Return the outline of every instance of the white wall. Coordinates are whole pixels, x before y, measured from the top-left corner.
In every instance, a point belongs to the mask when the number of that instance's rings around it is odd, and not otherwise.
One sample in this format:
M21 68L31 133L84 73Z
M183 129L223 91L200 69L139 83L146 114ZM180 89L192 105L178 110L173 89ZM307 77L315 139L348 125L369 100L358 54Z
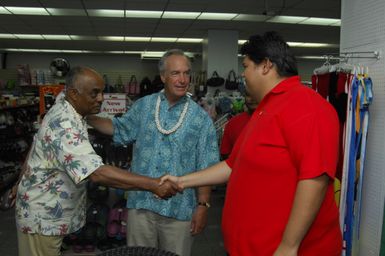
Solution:
M369 67L369 73L373 81L374 99L373 103L370 107L370 119L364 172L360 238L358 255L367 256L379 256L381 237L381 232L385 192L385 101L385 59L383 55L380 60L370 59L352 59L351 62L356 64L360 63ZM348 51L370 51L379 50L385 53L385 1L381 0L342 0L341 17L342 22L341 29L341 52Z

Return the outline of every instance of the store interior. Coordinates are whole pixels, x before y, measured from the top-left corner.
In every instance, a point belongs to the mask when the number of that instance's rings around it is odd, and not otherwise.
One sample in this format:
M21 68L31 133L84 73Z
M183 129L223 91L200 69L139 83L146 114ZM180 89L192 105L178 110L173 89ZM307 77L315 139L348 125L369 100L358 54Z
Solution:
M237 90L230 90L224 85L215 88L207 87L205 82L215 71L226 80L230 70L234 70L238 83L242 72L242 57L237 54L240 47L251 35L273 30L279 32L289 44L297 59L299 74L303 83L312 88L312 77L322 66L346 63L364 70L372 78L374 95L370 110L369 125L365 159L361 179L359 218L354 246L353 255L385 255L385 237L382 233L385 190L385 127L385 75L384 71L385 33L385 3L380 0L372 0L364 6L359 0L328 0L322 1L300 0L210 0L116 0L112 1L92 0L29 0L5 0L0 3L0 182L0 192L5 192L14 181L41 117L49 107L53 91L64 84L65 77L60 73L79 65L91 67L102 75L111 92L125 94L127 107L144 95L140 85L147 77L153 86L158 72L158 60L165 50L177 48L184 50L190 57L192 65L191 93L213 98L221 93L232 99L239 97ZM221 212L225 197L226 185L213 187L208 223L204 232L195 238L192 256L202 256L225 255L220 227ZM2 209L0 213L0 255L12 256L17 254L16 230L13 209ZM224 126L223 116L235 114L218 111L213 118L218 132L218 143ZM95 255L95 252L76 253L69 246L64 255ZM111 189L108 204L112 205L117 193ZM49 90L49 96L42 94L42 90ZM204 92L199 90L205 85Z

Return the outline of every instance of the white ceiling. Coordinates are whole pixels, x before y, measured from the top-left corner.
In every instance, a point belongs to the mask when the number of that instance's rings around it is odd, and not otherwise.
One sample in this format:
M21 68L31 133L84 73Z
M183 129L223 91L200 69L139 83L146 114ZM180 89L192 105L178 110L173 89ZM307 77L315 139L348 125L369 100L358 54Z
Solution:
M28 15L0 14L0 34L59 34L91 36L92 40L38 40L16 39L0 39L0 49L13 48L85 50L104 51L140 51L144 50L159 51L172 48L180 48L186 51L202 52L202 43L151 43L108 41L99 40L98 37L105 36L177 37L190 38L206 38L208 29L235 30L239 31L239 39L247 39L250 35L270 30L275 30L282 34L287 41L298 42L310 42L334 44L338 46L340 38L340 26L303 25L261 22L239 21L226 21L166 19L121 18L89 16L87 10L96 9L171 11L214 12L253 14L259 14L314 17L340 19L340 0L200 0L1 0L0 6L5 7L10 6L81 9L85 11L86 16L46 16ZM338 48L294 48L295 55L319 55L338 52Z

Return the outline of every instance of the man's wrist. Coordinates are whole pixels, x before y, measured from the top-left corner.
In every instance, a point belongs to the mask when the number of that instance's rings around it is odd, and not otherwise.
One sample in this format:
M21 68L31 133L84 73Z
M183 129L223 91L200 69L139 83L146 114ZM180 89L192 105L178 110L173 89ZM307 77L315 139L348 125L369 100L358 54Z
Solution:
M210 208L211 207L210 203L201 201L199 201L197 205L199 206L197 207L201 207Z

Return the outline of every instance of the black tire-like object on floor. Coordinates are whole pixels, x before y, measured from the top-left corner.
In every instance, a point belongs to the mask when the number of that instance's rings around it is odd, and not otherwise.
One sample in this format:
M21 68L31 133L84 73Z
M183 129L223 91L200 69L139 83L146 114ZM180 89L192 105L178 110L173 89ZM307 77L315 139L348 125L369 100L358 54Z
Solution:
M122 247L116 248L102 252L102 253L97 254L97 256L178 256L177 254L154 248L146 247L132 247L124 246Z

